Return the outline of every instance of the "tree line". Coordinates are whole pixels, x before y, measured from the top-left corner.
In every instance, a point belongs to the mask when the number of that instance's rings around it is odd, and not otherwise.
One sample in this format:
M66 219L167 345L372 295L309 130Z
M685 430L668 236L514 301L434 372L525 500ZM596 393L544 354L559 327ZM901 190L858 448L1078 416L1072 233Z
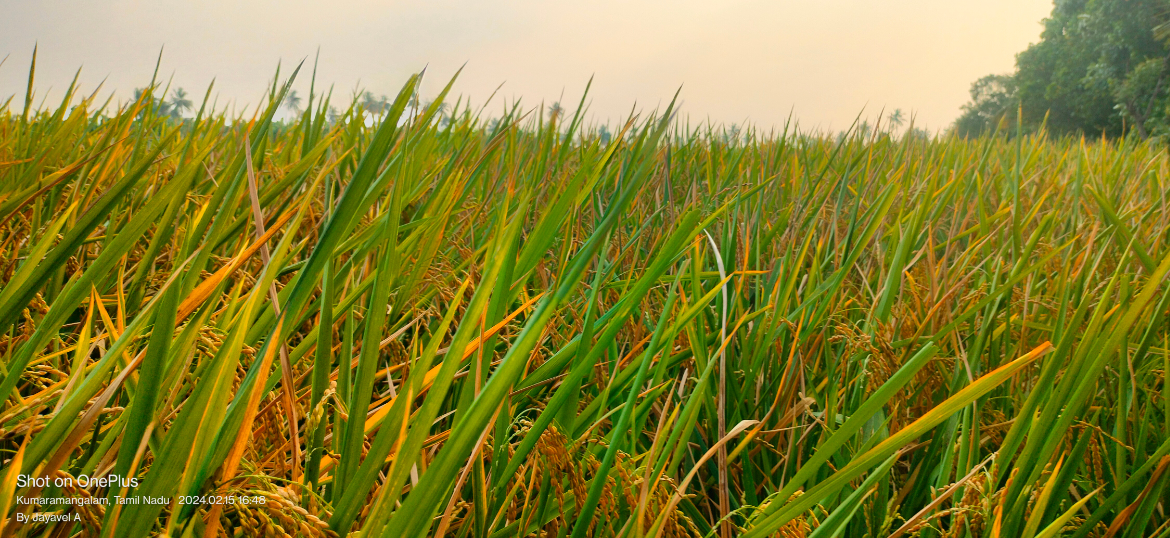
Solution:
M1134 136L1144 139L1165 139L1170 133L1170 0L1056 0L1051 15L1045 19L1040 41L1017 54L1015 73L987 75L973 83L970 90L971 98L951 128L960 136L973 136L999 128L1014 131L1018 123L1026 131L1036 131L1042 126L1056 134L1078 134L1109 137Z

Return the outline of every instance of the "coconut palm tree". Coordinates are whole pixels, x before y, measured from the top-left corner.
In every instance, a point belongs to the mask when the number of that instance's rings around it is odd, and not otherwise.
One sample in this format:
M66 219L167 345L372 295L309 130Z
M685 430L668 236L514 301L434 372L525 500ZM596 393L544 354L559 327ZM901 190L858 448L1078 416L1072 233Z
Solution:
M360 106L366 111L370 113L373 118L380 114L380 107L378 99L370 92L366 90L361 97Z
M170 102L170 114L177 119L184 113L192 109L193 103L190 99L187 98L187 92L180 87L173 90Z
M725 142L730 143L734 143L739 141L741 132L741 127L737 124L733 123L730 127L726 128L724 135Z
M855 131L856 135L863 139L868 138L873 130L867 120L863 120L857 127Z
M902 110L900 109L896 109L888 115L889 126L891 130L899 128L904 124L904 116Z
M555 102L549 107L548 114L550 123L553 122L560 118L563 114L563 108L559 102Z
M296 90L290 90L284 100L284 106L295 115L299 115L301 112L301 107L300 107L302 99L297 94Z
M148 96L148 102L154 107L156 115L176 117L172 109L172 105L170 102L156 98L152 94ZM135 102L139 101L146 90L145 88L136 88L134 91L134 98Z

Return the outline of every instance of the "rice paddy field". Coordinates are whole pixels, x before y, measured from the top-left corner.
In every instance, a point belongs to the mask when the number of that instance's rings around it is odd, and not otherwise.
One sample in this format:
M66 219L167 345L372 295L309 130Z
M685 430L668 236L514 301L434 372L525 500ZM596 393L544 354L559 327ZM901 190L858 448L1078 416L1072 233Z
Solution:
M339 100L316 88L299 117L274 121L291 81L279 75L255 115L233 115L209 100L181 122L162 114L149 95L123 105L72 89L57 108L18 95L0 115L0 536L698 537L1141 537L1170 535L1170 350L1170 205L1166 148L1131 141L1050 137L1009 127L982 138L800 133L796 128L739 134L678 119L672 106L642 113L604 135L579 108L550 116L542 107L497 105L491 115L443 93L420 106L416 75L384 110L343 109L335 119L325 112Z

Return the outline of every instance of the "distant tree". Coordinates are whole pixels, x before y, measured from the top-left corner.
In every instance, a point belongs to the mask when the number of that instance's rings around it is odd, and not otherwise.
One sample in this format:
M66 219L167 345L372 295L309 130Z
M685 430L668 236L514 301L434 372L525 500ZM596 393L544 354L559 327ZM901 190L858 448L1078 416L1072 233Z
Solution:
M135 88L133 91L133 98L135 102L136 102L142 99L142 96L145 91L145 88Z
M919 127L915 127L911 126L903 136L908 138L920 140L928 140L932 137L931 133L924 129Z
M603 144L608 144L612 137L612 135L607 125L602 125L598 130L598 132L600 139Z
M1153 134L1165 134L1167 130L1167 113L1166 92L1167 62L1170 58L1149 58L1139 64L1122 79L1111 81L1110 85L1114 97L1122 113L1130 122L1141 138L1147 138Z
M904 118L903 111L899 108L890 113L887 118L888 123L891 130L899 128L904 124Z
M869 138L872 133L873 129L869 124L868 120L863 120L857 127L855 131L856 135L863 139Z
M1044 25L1040 40L1017 55L1016 73L1002 78L982 79L975 84L985 83L979 92L972 88L973 99L954 126L955 132L970 134L987 129L1000 119L1014 119L1014 109L1023 108L1022 124L1029 130L1036 130L1043 122L1053 133L1119 136L1128 128L1141 138L1170 134L1167 109L1170 104L1170 51L1166 41L1170 7L1165 0L1058 0Z
M988 75L973 83L970 89L971 101L962 107L963 112L953 126L955 133L963 137L977 136L983 133L994 131L1002 120L1014 121L1018 103L1015 78L1011 75Z
M163 116L177 119L178 115L172 109L172 105L170 102L156 98L151 95L147 97L147 103L154 108L154 114L158 116ZM133 93L135 102L141 101L145 88L136 88Z
M191 110L193 105L192 101L187 98L187 92L180 87L172 91L172 96L170 102L171 113L176 117L181 117L182 114Z
M739 141L741 129L735 122L725 129L724 136L724 141L730 143L734 143Z
M286 96L284 102L284 106L295 115L299 115L301 112L301 104L302 100L297 93L296 90L290 90Z
M360 101L360 106L373 117L381 116L386 108L386 99L384 95L382 98L375 97L371 92L367 91L362 94Z
M554 122L560 118L563 114L563 109L559 102L555 102L549 107L548 112L549 121Z

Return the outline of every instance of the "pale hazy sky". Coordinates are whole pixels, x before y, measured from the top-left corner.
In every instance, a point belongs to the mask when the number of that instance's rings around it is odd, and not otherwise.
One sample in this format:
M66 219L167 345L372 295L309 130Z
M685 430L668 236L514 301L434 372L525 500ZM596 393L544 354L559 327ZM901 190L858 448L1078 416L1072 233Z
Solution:
M40 96L58 97L80 66L82 89L91 90L105 77L103 94L114 90L121 99L148 83L160 48L165 45L160 73L199 99L213 77L220 103L257 104L279 60L287 67L320 51L318 84L335 84L335 94L345 103L358 83L376 94L395 95L408 75L429 64L423 94L430 97L466 62L455 91L480 103L502 82L503 86L489 111L517 97L529 106L559 100L572 111L590 76L594 76L590 109L597 120L618 121L636 104L646 110L666 102L681 85L684 112L692 121L749 122L764 128L782 124L791 110L804 128L843 129L860 111L901 108L931 130L946 127L958 114L972 81L986 74L1011 72L1015 54L1038 39L1042 20L1051 10L1051 0L934 0L612 1L576 2L521 0L486 1L260 0L155 1L135 0L0 0L0 57L9 56L0 69L0 104L11 94L21 104L33 43L39 43L36 85ZM308 90L308 72L295 85L303 96Z

